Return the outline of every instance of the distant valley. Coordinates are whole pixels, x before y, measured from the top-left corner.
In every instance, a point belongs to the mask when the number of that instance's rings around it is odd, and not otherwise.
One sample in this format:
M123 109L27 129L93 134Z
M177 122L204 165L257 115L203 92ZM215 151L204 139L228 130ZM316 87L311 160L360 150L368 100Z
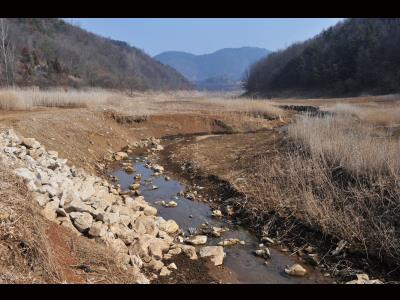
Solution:
M250 66L259 60L267 56L271 51L263 48L251 47L243 47L239 48L225 48L209 54L200 55L196 55L189 53L177 51L166 51L153 58L166 65L173 67L195 85L199 90L232 90L241 89L241 85L247 71Z

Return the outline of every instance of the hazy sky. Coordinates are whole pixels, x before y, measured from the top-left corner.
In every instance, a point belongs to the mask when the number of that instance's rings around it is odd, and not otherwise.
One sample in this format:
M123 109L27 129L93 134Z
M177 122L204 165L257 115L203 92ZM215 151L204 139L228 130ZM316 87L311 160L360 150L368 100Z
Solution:
M76 24L87 30L103 36L127 42L131 45L141 49L153 56L162 52L171 50L184 51L196 54L209 53L223 48L232 47L253 46L266 48L270 50L277 50L289 46L292 42L302 41L315 35L324 29L337 23L342 18L293 18L285 19L267 18L263 19L229 18L180 18L138 18L126 19L83 18L71 20Z

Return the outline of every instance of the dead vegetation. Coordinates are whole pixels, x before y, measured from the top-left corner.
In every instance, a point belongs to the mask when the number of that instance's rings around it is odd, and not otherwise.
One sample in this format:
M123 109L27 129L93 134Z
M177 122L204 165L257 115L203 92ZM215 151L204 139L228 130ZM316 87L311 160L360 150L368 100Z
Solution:
M5 283L41 283L48 282L53 283L61 281L61 272L56 263L54 254L51 249L49 242L46 238L46 233L47 225L45 219L40 215L39 211L30 200L29 194L23 182L5 170L4 164L0 163L0 254L0 282Z
M281 218L301 223L337 241L344 240L349 253L359 253L362 257L377 259L390 268L395 268L400 262L400 240L398 219L400 204L400 189L399 185L400 173L400 143L398 139L376 125L376 119L370 119L370 114L364 115L365 110L355 109L350 115L347 106L345 112L336 109L336 115L315 117L308 115L298 117L297 121L289 125L288 132L289 139L276 158L265 155L254 162L254 172L241 187L250 198L245 205L247 210L259 220L263 214L269 213L269 222L266 226L267 230L272 228L273 219L270 214L275 214ZM286 228L291 226L289 221Z
M147 116L155 114L200 112L208 114L211 113L244 113L252 117L258 117L270 119L284 118L288 114L283 110L266 101L249 99L236 99L230 94L223 95L216 93L188 92L183 91L169 92L125 93L119 91L115 91L100 89L88 89L84 90L66 89L59 88L57 89L41 90L37 88L4 88L0 90L0 110L30 110L42 107L75 108L82 108L87 107L98 110L113 109L128 116Z
M361 121L377 126L400 126L400 109L397 101L393 103L388 103L384 104L380 103L370 103L362 105L346 104L342 104L340 103L335 105L332 110L333 112L350 117L356 118Z
M111 104L119 100L117 99L127 97L122 94L115 92L99 89L78 90L57 88L48 90L41 90L37 88L4 88L0 90L0 110L31 110L35 108L44 107L73 108L78 108Z

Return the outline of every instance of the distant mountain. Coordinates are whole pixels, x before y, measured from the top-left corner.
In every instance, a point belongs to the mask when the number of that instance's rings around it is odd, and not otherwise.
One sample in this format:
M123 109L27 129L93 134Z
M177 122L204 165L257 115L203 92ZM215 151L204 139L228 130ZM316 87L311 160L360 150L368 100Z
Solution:
M164 52L154 57L157 60L172 67L185 76L190 81L203 86L211 81L216 84L221 83L223 89L224 83L228 81L230 86L234 81L236 85L244 78L245 72L252 64L269 54L270 50L254 47L243 47L241 48L228 48L222 49L210 54L196 55L184 52L174 51Z
M284 50L272 53L266 58L252 66L245 86L248 94L264 96L303 96L307 97L346 96L354 96L362 94L377 94L400 93L400 18L355 18L345 20L302 43L295 44Z
M7 56L5 61L3 51L0 51L0 85L14 84L22 86L32 85L41 87L52 86L96 87L147 90L190 89L193 85L174 69L153 59L142 51L123 42L113 40L99 36L72 25L61 19L39 18L12 18L8 19L0 19L0 26L3 25L7 32L7 37L5 44Z

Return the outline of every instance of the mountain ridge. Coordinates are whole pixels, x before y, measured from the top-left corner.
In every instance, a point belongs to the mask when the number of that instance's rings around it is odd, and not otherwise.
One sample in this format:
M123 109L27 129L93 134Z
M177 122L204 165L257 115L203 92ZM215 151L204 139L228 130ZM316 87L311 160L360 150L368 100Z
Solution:
M203 82L208 80L211 78L223 78L232 81L241 81L250 65L271 52L266 49L258 47L241 47L239 48L223 48L211 53L197 55L188 52L180 51L165 51L153 57L154 58L162 63L170 66L174 68L192 82Z

